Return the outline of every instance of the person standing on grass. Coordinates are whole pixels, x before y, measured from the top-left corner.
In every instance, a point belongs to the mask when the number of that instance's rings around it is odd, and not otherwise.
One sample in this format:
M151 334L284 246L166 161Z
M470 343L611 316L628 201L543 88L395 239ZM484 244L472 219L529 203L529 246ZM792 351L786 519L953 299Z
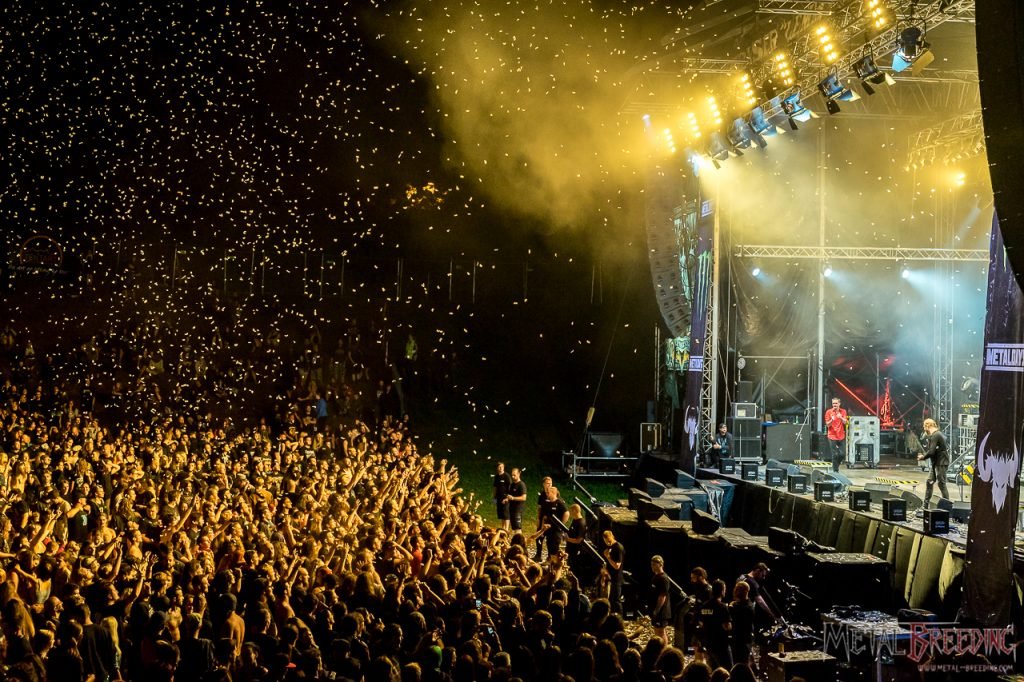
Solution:
M498 462L496 466L496 471L493 477L493 486L494 494L493 498L496 506L497 517L501 525L507 532L510 528L508 493L511 483L511 477L505 470L505 466L503 462Z
M508 505L508 513L511 531L522 530L523 509L527 496L527 491L525 483L521 479L521 474L519 468L513 468L510 475L511 481L508 491L504 499Z

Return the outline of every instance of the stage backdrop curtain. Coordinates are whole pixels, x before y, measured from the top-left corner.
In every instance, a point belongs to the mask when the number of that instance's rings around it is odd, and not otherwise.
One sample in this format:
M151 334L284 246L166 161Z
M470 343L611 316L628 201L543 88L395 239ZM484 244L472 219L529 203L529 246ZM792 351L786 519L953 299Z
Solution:
M971 516L968 533L962 613L966 621L988 627L1011 625L1011 604L1017 600L1013 579L1014 534L1017 521L1020 474L1020 445L1024 412L1024 331L1022 323L1022 294L1006 255L998 218L994 217L992 227L985 335L985 354L981 385L976 472L971 493Z

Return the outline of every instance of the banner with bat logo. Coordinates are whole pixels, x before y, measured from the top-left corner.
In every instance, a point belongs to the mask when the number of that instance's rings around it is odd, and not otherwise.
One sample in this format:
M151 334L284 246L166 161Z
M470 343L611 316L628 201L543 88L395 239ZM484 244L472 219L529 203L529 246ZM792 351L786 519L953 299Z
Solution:
M1024 331L1021 290L1008 261L998 220L994 215L991 235L983 370L981 380L980 414L977 437L976 467L971 496L971 514L968 532L963 601L960 615L966 621L986 627L1004 626L1012 623L1011 603L1016 600L1012 568L1019 495L1021 434L1024 421Z

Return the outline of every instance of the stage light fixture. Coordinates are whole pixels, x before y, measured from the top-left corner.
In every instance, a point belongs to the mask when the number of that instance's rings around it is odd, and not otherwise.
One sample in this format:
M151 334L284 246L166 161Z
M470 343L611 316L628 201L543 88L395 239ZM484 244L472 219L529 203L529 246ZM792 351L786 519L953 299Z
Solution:
M823 277L827 278L831 277L833 273L833 269L830 263L826 262L823 269Z
M898 73L910 68L913 75L917 75L933 61L935 57L929 49L930 45L925 39L925 33L920 27L910 26L901 32L897 40L897 49L893 56L892 70Z
M790 127L794 130L798 129L797 122L805 122L816 116L802 104L800 92L798 91L783 99L782 104L783 111L789 119Z
M892 85L896 82L886 73L881 71L875 63L871 55L866 55L853 64L854 70L861 83L864 90L868 95L873 95L875 91L872 85Z
M772 59L772 76L766 84L764 88L766 97L769 99L773 98L782 91L792 87L795 83L795 76L790 63L790 59L788 53L780 50L773 54Z
M740 75L738 83L738 91L739 98L745 107L753 107L757 102L757 98L754 93L754 88L750 73L745 72Z
M726 138L719 132L714 132L709 136L707 150L707 154L711 159L714 166L717 170L721 167L719 162L728 159L729 153L729 147ZM737 151L738 155L743 154Z
M839 54L827 25L820 25L815 29L814 34L817 41L822 59L826 65L830 65L837 61Z
M752 276L757 277L762 273L761 268L757 266L754 266L751 271Z
M753 132L763 141L763 137L775 135L778 131L775 125L764 117L764 113L761 107L755 107L750 114L750 126ZM762 147L766 145L762 145L755 137L755 141Z
M825 99L827 108L829 114L834 114L839 113L840 109L838 101L855 101L860 99L856 93L843 85L839 79L837 71L833 70L818 84L818 88Z
M911 273L909 268L905 263L902 267L901 272L901 277L904 279L909 279Z
M670 129L666 128L663 132L663 137L665 142L666 148L672 156L677 151L673 135Z
M734 149L745 149L750 148L753 142L748 125L743 118L736 118L733 122L728 133L728 139Z
M722 115L715 97L710 95L707 99L707 103L710 116L714 130L720 130L722 125Z
M698 140L701 136L701 130L696 115L692 112L688 112L685 122L688 128L689 134L691 140Z
M869 25L875 33L885 30L891 22L891 11L882 0L866 0L865 5L865 16Z

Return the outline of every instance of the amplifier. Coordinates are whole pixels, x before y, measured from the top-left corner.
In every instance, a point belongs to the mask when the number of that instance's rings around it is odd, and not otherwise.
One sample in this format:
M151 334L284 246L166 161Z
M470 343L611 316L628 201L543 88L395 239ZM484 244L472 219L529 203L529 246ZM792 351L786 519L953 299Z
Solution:
M719 473L726 475L735 475L735 460L731 458L723 458L719 460Z
M944 534L948 532L949 528L949 512L944 510L936 509L928 509L924 511L924 532L929 535Z
M804 474L790 475L787 480L788 490L790 493L803 494L807 492L809 477Z
M837 482L831 481L825 481L821 480L814 483L814 500L820 502L834 502L838 486Z
M786 476L786 470L781 468L768 468L766 471L766 477L765 481L766 485L773 487L783 487Z
M866 512L870 511L871 503L871 492L864 490L859 490L857 491L849 491L848 498L849 510L858 511Z
M741 403L737 402L732 404L733 412L733 417L740 418L758 418L757 403Z
M882 514L884 520L892 522L905 522L907 519L907 504L905 500L900 498L885 498L882 502Z
M758 464L755 462L742 462L740 466L741 468L741 479L747 481L758 481Z

